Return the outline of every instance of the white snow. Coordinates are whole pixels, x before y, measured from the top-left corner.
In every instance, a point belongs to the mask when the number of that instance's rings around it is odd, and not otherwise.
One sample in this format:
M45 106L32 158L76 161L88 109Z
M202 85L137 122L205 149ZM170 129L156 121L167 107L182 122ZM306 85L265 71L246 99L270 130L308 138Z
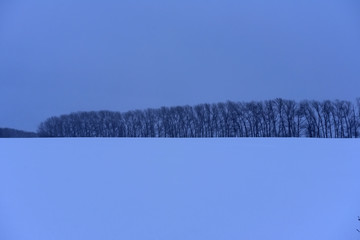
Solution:
M98 240L117 239L130 240L134 239L165 240L229 240L233 239L256 240L272 239L281 240L329 240L360 239L356 229L360 227L357 217L360 213L360 139L354 139L114 139L95 138L89 139L0 139L0 240Z

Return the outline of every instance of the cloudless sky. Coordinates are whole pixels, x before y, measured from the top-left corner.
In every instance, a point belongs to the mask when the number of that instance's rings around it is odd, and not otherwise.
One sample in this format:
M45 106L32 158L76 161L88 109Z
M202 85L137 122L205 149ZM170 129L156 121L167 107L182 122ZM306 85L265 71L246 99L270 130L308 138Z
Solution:
M124 111L154 107L217 102L229 100L236 101L263 100L278 97L293 99L344 99L353 100L359 96L360 82L360 3L355 0L306 0L302 1L272 0L241 1L235 0L176 0L129 1L39 0L30 1L20 0L0 1L0 127L10 127L35 131L40 122L51 116L77 111L98 110Z

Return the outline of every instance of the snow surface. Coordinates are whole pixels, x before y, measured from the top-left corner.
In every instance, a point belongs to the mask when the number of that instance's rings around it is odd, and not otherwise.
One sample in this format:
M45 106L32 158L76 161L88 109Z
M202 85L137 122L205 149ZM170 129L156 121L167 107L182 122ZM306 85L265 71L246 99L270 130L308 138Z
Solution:
M356 229L360 227L357 217L360 213L360 141L352 139L160 139L79 139L0 139L0 240L53 240L106 239L193 240L229 240L233 239L256 240L272 239L281 240L329 240L360 239Z

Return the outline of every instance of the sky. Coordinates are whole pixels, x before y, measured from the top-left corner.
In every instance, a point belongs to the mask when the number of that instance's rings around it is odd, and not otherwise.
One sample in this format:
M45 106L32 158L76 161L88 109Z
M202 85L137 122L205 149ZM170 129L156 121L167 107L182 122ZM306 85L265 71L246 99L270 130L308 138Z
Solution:
M141 239L152 240L200 240L244 239L255 240L271 239L282 240L358 240L360 224L356 217L360 215L359 162L358 155L360 139L248 139L134 139L74 138L36 139L0 139L0 240L80 240L116 239L137 240Z
M156 0L120 1L48 0L2 0L0 4L0 126L35 131L40 122L51 116L78 111L103 110L121 111L179 105L233 101L265 100L279 97L296 100L309 99L337 99L354 100L359 97L360 81L360 3L356 0L306 0L302 1L272 0L239 1L235 0L184 0L178 1Z

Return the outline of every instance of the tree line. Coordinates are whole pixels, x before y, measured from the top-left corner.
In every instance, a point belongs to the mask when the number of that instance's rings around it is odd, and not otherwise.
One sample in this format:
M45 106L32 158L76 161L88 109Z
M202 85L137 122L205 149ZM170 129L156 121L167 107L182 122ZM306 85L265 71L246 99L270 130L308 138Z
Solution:
M0 128L0 138L32 138L37 137L37 135L36 133L19 130L10 128Z
M163 107L156 109L152 109L129 111L124 113L107 111L78 112L50 118L40 124L38 131L39 137L162 137L177 138L240 137L302 137L325 138L358 138L360 134L360 97L355 103L341 100L331 101L304 101L298 102L278 98L273 100L245 102L235 102L231 101L213 104L201 104L194 106Z

